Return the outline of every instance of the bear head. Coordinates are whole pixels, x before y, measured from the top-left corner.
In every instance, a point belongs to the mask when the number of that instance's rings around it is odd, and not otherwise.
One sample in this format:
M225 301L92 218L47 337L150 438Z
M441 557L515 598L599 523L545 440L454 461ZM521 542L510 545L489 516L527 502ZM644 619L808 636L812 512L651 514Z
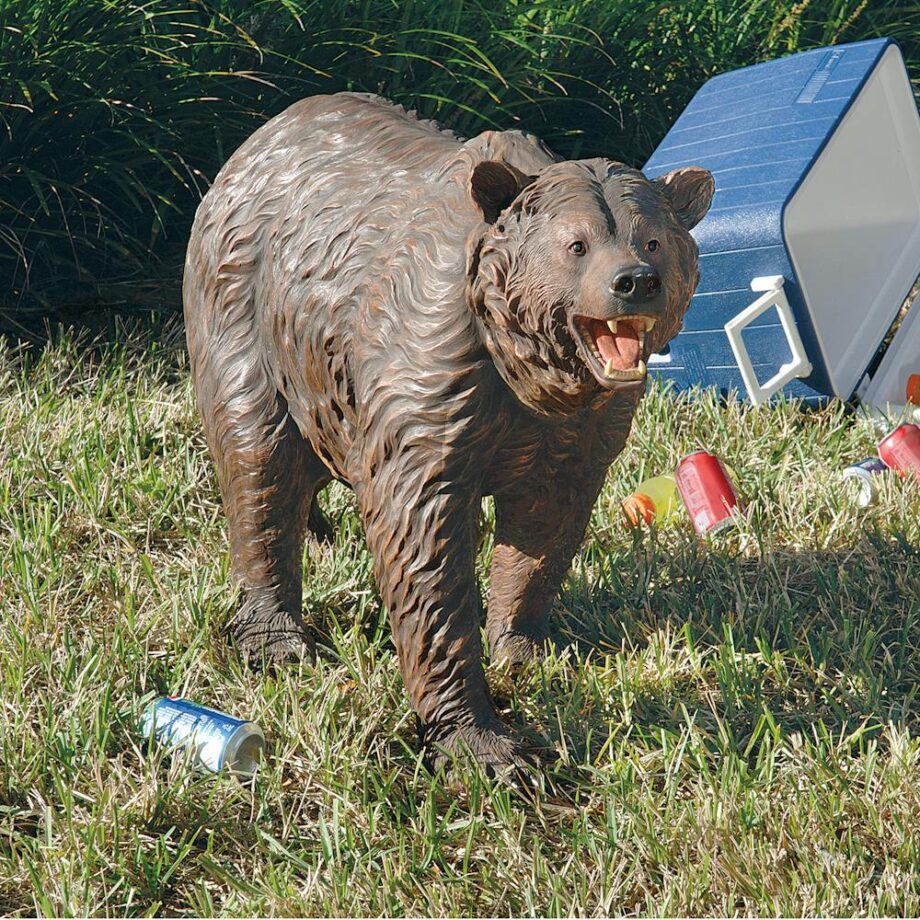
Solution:
M498 372L521 402L541 414L565 414L603 402L616 393L643 393L648 359L678 333L698 280L698 249L689 231L706 215L715 189L711 173L691 165L650 181L637 170L607 159L556 162L531 177L499 159L480 162L470 170L470 193L484 221L470 239L467 294Z

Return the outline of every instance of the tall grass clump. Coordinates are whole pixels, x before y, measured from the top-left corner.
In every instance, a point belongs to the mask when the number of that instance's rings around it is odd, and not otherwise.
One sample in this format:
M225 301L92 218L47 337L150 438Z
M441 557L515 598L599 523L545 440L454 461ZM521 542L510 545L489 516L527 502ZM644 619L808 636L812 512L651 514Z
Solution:
M137 281L179 274L173 259L180 252L197 200L225 158L252 129L295 99L313 93L349 89L386 94L468 136L488 127L526 126L567 156L610 155L640 165L703 80L718 72L817 45L887 34L900 39L910 66L920 64L920 7L882 0L692 0L675 3L640 0L362 0L147 0L0 0L0 320L16 321L69 306L85 310L123 296L123 282L134 282L129 297L137 300ZM152 270L156 259L166 259L168 269Z

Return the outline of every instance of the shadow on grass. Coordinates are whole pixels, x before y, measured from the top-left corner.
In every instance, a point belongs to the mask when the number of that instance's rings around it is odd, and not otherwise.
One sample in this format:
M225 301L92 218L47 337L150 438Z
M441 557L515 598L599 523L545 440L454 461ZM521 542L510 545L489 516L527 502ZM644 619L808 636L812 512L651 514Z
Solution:
M616 556L591 547L591 578L583 565L572 574L558 603L554 623L558 637L595 661L608 656L602 679L617 681L620 705L612 710L600 688L583 687L578 690L580 714L561 721L576 750L592 749L607 739L612 721L627 724L631 733L656 735L681 732L690 721L708 732L719 749L750 756L766 726L776 735L877 734L888 722L915 731L920 730L920 708L915 703L920 673L920 552L902 539L869 532L850 547L839 551L778 551L757 559L706 551L690 541L676 552L664 553L645 543L638 552ZM572 710L549 685L543 701L549 709Z

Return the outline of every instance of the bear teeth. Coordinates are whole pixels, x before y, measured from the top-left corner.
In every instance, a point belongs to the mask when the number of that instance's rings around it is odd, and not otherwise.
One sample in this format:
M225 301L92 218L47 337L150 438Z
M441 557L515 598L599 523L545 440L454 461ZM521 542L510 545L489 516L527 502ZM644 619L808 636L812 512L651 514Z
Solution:
M618 381L639 381L644 379L647 373L647 366L645 360L640 360L639 364L634 368L627 370L618 370L614 369L612 360L608 360L604 368L604 373L606 378Z
M640 325L639 334L643 335L653 329L657 321L656 317L638 314L631 314L606 321L607 325L613 335L617 335L619 322L625 320L632 322L638 321Z

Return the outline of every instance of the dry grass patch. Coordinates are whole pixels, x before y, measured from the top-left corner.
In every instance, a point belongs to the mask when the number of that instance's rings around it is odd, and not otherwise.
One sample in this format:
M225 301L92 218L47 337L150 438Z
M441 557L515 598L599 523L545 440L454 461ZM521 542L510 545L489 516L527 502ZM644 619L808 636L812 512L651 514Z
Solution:
M835 475L842 466L874 453L875 432L838 406L806 414L785 404L763 411L652 392L596 509L588 539L555 609L556 653L515 680L497 671L490 676L510 718L526 718L552 738L574 783L572 808L527 807L473 775L464 784L425 773L350 495L334 488L323 500L337 527L335 547L309 547L305 595L320 638L320 662L268 678L247 673L221 639L237 599L228 579L226 535L213 476L195 418L179 329L122 329L125 345L115 347L63 335L41 352L0 351L0 914L302 914L915 914L920 912L917 687L920 676L920 499L914 486L892 478L876 507L862 512L846 502ZM134 727L146 699L168 690L256 719L269 739L270 760L250 787L143 755ZM645 475L672 468L681 455L701 444L724 456L737 472L752 513L742 530L699 545L685 517L659 531L631 533L623 525L617 501ZM483 572L492 546L488 534L481 549Z

